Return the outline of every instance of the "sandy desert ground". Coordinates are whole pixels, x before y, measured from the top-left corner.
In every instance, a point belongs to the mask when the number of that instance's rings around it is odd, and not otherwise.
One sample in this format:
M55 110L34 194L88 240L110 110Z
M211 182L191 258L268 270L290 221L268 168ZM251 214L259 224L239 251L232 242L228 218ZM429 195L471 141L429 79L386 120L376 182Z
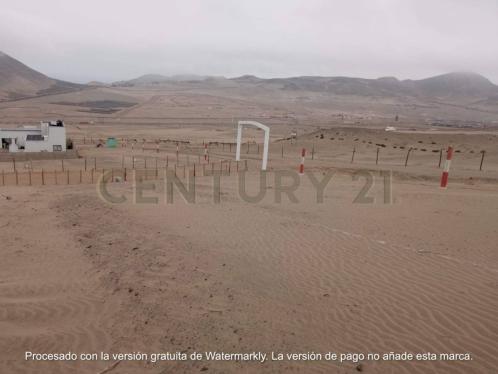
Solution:
M473 186L455 183L445 192L433 184L416 181L397 181L392 184L394 204L384 204L381 184L371 191L375 204L352 203L362 184L346 174L336 174L327 188L323 204L316 204L312 186L305 178L297 193L300 203L275 203L272 188L261 202L252 205L239 199L236 176L223 177L221 204L213 204L211 177L198 177L198 203L189 205L180 199L169 205L158 192L159 204L133 204L130 184L113 184L112 193L124 193L130 202L112 205L100 200L92 184L58 187L3 187L2 209L13 213L1 218L2 244L2 372L28 373L99 372L109 364L101 362L54 363L24 362L24 351L45 352L191 352L196 351L263 352L433 352L472 353L472 361L442 362L363 362L362 370L375 373L492 373L496 368L497 308L496 210L498 193L493 185ZM239 363L238 362L121 363L115 372L185 373L206 370L213 372L355 372L357 363L293 362Z
M322 373L495 373L498 366L498 260L497 253L498 225L498 134L492 127L485 131L432 129L408 118L396 133L383 130L389 119L349 124L342 120L320 123L330 115L301 114L307 120L294 123L287 111L273 108L268 120L272 131L266 195L261 201L250 203L241 198L234 154L234 123L242 115L265 121L260 105L251 111L247 103L216 108L214 98L188 95L143 92L140 100L138 89L105 88L118 96L134 95L136 104L110 115L82 113L53 96L0 104L1 125L11 126L43 116L64 116L81 158L61 160L25 160L17 163L17 183L11 160L0 161L3 178L0 188L0 255L0 373L101 373L116 361L36 362L23 360L25 352L208 352L356 352L469 353L471 360L326 362L322 361L251 362L221 361L151 362L122 360L110 373L273 373L277 372ZM299 178L295 204L285 195L277 202L277 174L297 170L302 147L307 148L306 169L319 179L334 171L321 203L316 203L316 191L307 174ZM175 192L173 204L166 202L162 173L176 169L181 181L192 173L196 164L196 203L187 203ZM248 160L247 187L251 194L258 192L261 151L260 131L248 130L241 158ZM110 193L127 197L124 203L111 204L99 195L95 182L103 171L122 180L108 185ZM455 148L448 190L439 189L439 159L449 144ZM156 185L156 191L146 190L144 196L159 198L157 203L134 203L134 171ZM212 168L231 174L221 176L220 203L214 203ZM357 200L369 174L373 179L368 204ZM109 135L121 141L115 150L95 146ZM210 163L205 163L203 142L209 142ZM382 172L391 171L392 181L386 185ZM292 130L298 131L297 141L286 140ZM483 168L479 171L482 151L486 150ZM180 145L177 154L175 141L190 141ZM86 91L69 95L89 95Z

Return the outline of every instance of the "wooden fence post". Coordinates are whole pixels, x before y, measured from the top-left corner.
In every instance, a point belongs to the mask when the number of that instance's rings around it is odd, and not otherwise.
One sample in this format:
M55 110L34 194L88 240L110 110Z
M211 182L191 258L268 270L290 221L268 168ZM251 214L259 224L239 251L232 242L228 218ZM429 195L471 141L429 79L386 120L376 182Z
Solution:
M377 147L376 158L376 166L378 164L379 154L379 149L381 148Z
M482 153L482 155L480 163L480 167L479 170L482 171L482 168L485 155L486 151L484 150L480 152Z
M410 152L411 154L412 148L410 147L407 153L405 162L405 166L406 168L408 163Z

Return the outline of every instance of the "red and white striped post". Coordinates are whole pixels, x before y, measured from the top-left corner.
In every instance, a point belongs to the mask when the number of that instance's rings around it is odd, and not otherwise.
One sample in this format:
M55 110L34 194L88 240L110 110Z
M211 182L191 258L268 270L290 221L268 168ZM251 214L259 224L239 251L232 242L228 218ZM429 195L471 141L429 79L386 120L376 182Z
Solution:
M302 155L301 162L301 163L299 167L299 174L304 174L304 163L306 151L304 147L302 150L301 157Z
M207 143L205 143L204 146L204 161L207 161L207 155L208 151L207 147Z
M453 153L453 148L449 145L447 152L447 156L441 178L441 182L440 186L441 188L445 188L447 187L449 172L450 167Z

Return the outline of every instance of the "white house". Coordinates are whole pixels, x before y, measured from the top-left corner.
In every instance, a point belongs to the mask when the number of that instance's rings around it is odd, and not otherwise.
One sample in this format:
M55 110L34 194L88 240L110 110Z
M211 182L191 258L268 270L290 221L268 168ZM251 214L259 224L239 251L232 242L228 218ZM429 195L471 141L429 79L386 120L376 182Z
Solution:
M14 129L0 129L1 148L6 149L10 152L17 152L21 151L28 152L61 152L66 151L66 130L63 121L57 120L55 121L42 121L39 127L31 126L25 126Z

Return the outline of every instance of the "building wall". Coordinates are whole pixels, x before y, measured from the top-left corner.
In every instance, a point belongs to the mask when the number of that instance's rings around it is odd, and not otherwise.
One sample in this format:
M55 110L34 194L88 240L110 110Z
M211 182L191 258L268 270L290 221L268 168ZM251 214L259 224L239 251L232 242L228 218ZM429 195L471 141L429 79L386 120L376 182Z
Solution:
M40 152L45 151L50 152L53 150L50 146L47 141L34 141L26 140L25 145L25 152Z
M61 145L62 147L62 152L66 151L66 129L65 127L61 127L49 126L49 141L51 144L50 148L52 149L53 144L54 145Z

